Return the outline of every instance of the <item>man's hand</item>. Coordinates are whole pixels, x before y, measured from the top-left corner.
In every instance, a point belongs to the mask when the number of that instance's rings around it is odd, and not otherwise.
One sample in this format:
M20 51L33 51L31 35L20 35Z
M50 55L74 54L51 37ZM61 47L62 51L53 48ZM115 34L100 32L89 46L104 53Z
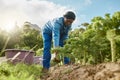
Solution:
M54 53L55 55L55 59L54 57L53 61L59 63L61 61L58 57L60 56L58 56L59 54L56 50Z

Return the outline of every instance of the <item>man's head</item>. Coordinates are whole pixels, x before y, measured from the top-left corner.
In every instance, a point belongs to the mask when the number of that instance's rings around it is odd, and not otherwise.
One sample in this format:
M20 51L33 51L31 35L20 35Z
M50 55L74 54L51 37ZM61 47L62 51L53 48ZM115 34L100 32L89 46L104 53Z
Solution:
M76 17L74 12L70 11L69 11L65 13L64 16L64 24L67 26L72 24Z

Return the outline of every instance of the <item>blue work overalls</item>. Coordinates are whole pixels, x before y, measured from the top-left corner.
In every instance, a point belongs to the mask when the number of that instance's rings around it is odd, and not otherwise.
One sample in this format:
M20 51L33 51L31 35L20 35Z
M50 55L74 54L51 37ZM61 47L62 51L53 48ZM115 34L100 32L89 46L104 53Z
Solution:
M54 48L59 46L63 47L64 43L62 42L68 38L68 33L71 28L71 25L67 26L64 25L64 17L59 17L61 18L57 18L53 20L47 22L42 29L43 43L44 47L43 56L43 67L49 69L50 65L51 55L51 51L50 53L52 41L53 39L53 46ZM70 61L70 59L66 57L64 57L64 64L68 64Z

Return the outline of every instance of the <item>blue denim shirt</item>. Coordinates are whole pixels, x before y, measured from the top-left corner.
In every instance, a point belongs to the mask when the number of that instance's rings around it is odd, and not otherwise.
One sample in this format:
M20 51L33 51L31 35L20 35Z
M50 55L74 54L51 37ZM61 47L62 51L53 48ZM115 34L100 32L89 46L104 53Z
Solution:
M53 45L54 47L58 47L61 42L62 44L64 40L68 38L68 33L70 29L71 31L71 25L67 26L64 25L64 17L59 17L61 18L56 18L52 20L47 22L42 29L42 31L43 33L52 34L53 40Z

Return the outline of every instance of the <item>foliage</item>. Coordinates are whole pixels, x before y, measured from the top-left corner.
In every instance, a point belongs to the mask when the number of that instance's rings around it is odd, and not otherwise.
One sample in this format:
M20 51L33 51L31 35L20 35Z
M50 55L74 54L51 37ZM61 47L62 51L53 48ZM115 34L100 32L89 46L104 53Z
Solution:
M31 65L19 64L15 65L4 63L0 65L0 73L1 77L0 75L0 80L34 80L39 79L40 74L41 76L40 70L41 72L42 67L38 65Z
M61 48L53 49L53 51L56 51L56 49L59 53L58 58L63 59L64 59L65 56L69 57L72 60L70 61L75 61L77 64L78 62L82 64L91 63L99 63L109 61L115 61L119 59L119 57L117 57L117 55L120 56L119 54L120 52L119 48L120 44L119 45L120 39L120 12L115 12L111 18L110 14L105 14L105 18L104 18L100 16L94 17L91 24L85 23L81 24L81 25L86 27L86 29L82 28L78 29L73 30L75 31L70 32L70 38L67 40L65 46ZM112 30L114 30L115 34L108 32ZM112 44L112 48L111 46Z
M36 56L42 56L43 52L43 48L41 48L36 51Z
M10 33L7 32L3 30L0 30L0 56L4 56L4 50L7 49L13 49L11 48L20 49L25 49L29 50L33 48L34 48L33 50L35 51L43 47L42 35L41 35L40 31L33 28L30 27L32 26L26 25L21 26L23 27L18 27L16 24L15 29L16 30Z
M116 12L112 15L111 15L108 13L106 13L104 17L98 16L93 17L93 18L91 21L91 23L83 23L79 26L82 26L82 28L76 29L70 32L69 38L65 43L64 47L61 47L56 49L52 49L52 51L57 51L61 54L59 54L59 59L60 57L63 61L63 57L67 56L77 63L83 63L81 64L92 63L99 63L109 61L114 61L119 60L120 54L119 46L120 47L120 11ZM36 53L36 55L42 55L43 51L43 42L41 32L31 27L29 23L27 25L23 25L21 29L17 27L16 29L17 30L10 34L1 34L7 32L0 30L0 45L1 55L3 51L3 50L7 48L11 48L26 49L33 49ZM108 31L113 31L113 33L112 33ZM116 34L113 34L114 33Z
M40 35L40 32L38 30L32 29L30 26L27 26L25 25L23 26L22 35L21 35L21 40L23 41L21 43L19 43L19 45L20 47L24 47L25 46L29 47L30 49L33 48L35 46L37 47L34 50L40 49L38 49L43 47L43 43L42 43L42 36ZM37 45L37 46L36 45Z

